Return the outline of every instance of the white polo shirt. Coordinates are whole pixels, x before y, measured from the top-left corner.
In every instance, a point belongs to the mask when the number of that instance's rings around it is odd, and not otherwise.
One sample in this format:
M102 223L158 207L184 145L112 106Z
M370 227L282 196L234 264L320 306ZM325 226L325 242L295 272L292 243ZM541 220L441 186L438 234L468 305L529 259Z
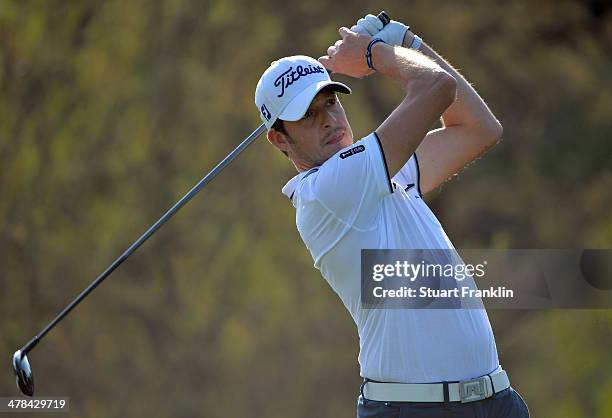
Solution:
M342 300L357 325L360 342L359 360L362 377L384 382L423 383L466 380L492 372L500 367L493 333L485 309L362 309L360 302L361 279L360 272L361 249L450 249L454 248L439 222L421 197L419 183L419 169L415 154L390 181L382 148L376 134L372 133L351 146L338 152L319 167L300 173L288 182L281 191L291 199L296 211L296 224L303 241L313 257L315 266Z

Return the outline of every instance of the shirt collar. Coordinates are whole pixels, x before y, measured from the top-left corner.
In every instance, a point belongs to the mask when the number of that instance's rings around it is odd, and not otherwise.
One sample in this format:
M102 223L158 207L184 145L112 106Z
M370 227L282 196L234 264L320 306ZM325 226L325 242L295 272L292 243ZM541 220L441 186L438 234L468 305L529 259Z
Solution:
M302 179L311 174L318 171L319 167L315 167L307 171L302 172L298 174L288 181L282 189L282 193L286 195L291 201L295 191L298 185Z

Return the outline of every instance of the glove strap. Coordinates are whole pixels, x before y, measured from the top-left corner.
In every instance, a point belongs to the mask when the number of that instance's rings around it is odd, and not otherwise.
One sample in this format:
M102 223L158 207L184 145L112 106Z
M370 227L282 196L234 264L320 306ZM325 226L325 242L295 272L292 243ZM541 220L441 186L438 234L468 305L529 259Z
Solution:
M386 44L387 43L383 40L379 38L373 38L369 43L366 49L365 57L366 59L367 64L370 69L375 70L372 63L372 52L371 50L373 46L377 43L381 42Z

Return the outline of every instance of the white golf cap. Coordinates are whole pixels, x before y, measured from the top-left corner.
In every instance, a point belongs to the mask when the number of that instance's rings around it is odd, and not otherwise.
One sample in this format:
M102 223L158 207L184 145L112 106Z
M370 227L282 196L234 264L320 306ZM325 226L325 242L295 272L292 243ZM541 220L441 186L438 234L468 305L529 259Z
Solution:
M296 121L302 118L316 94L327 86L334 86L335 90L347 94L351 93L350 88L341 83L332 81L323 65L318 61L308 56L299 55L287 57L272 62L269 68L263 73L256 87L255 102L265 125L269 130L277 119L289 121Z

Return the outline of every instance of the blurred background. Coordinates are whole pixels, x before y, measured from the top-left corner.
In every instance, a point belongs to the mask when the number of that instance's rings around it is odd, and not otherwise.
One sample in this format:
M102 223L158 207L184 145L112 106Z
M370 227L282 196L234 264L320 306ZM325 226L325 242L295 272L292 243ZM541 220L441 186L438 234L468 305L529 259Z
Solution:
M471 81L504 126L504 142L426 199L457 248L612 248L612 8L606 0L468 1L305 2L226 0L192 1L4 1L0 2L0 396L17 396L10 360L13 352L30 339L171 205L261 123L253 101L257 79L274 58L301 53L318 57L337 39L338 26L350 26L365 13L386 10L393 18L408 24ZM39 395L71 397L70 417L354 417L359 380L357 331L349 315L314 266L295 228L294 208L279 189L296 173L292 165L262 137L150 240L46 338L30 355ZM514 386L526 399L533 417L602 418L612 416L612 312L608 310L555 310L547 311L489 311L501 360ZM378 75L362 80L336 77L352 86L354 95L342 99L357 138L376 128L402 97L395 86Z

